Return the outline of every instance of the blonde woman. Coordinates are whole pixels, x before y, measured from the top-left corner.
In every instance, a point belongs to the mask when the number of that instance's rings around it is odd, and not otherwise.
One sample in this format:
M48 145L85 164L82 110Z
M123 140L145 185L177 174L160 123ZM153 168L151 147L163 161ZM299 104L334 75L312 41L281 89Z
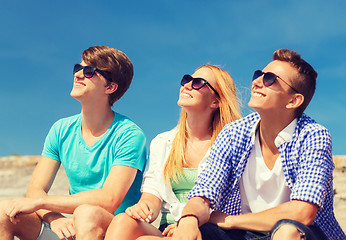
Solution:
M240 118L235 86L232 79L228 73L215 66L209 65L202 65L192 76L186 75L182 78L178 105L182 108L180 122L173 130L159 134L151 143L150 150L150 158L148 168L144 175L141 200L132 207L127 208L126 213L118 214L112 221L106 233L105 239L135 239L141 236L153 238L168 236L172 235L175 227L175 223L180 217L184 206L187 201L186 196L193 186L198 173L202 170L209 153L210 148L214 140L225 124ZM162 215L159 229L155 228L151 223L156 219L161 209Z

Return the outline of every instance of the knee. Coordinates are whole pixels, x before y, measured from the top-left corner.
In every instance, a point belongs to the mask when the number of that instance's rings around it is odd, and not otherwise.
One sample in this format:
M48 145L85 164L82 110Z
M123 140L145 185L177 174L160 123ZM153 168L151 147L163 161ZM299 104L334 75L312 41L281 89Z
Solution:
M104 211L106 211L102 208L97 206L85 204L80 206L76 208L73 214L73 217L74 225L76 233L76 237L79 239L98 239L102 236L104 236L104 231L102 223L102 218L103 214L100 213Z
M121 213L117 215L116 215L111 222L112 226L116 226L122 228L122 226L128 226L132 224L137 224L137 221L134 219L130 217L125 213Z
M138 221L130 217L125 213L121 213L117 215L116 215L111 222L107 231L109 233L116 235L115 233L121 232L126 230L127 231L131 231L137 227L138 225Z
M14 235L18 235L16 234L21 232L18 230L21 230L23 228L21 224L16 224L12 223L10 219L7 214L7 212L10 207L13 200L11 199L7 199L5 200L1 200L0 203L0 233L1 237L0 238L5 237L3 238L9 239L13 238Z
M73 214L74 220L77 221L83 219L89 222L89 221L93 221L92 222L96 220L99 214L103 209L101 207L87 204L85 204L76 208Z
M114 216L112 213L110 213L103 208L98 206L90 205L82 205L75 209L73 216L74 222L74 226L76 231L76 235L77 239L103 239L105 234L106 230Z
M73 214L74 224L77 228L94 228L98 226L98 222L102 219L99 218L102 216L101 212L105 210L101 208L102 207L91 205L86 204L80 206L76 208Z
M6 213L7 213L7 208L9 205L11 201L9 198L8 200L4 200L0 201L0 224L3 225L5 223L9 223L9 219Z
M140 221L138 221L130 217L125 213L120 213L114 217L107 230L105 239L136 239L141 236L147 233L147 232L143 226Z
M292 240L297 239L297 240L301 239L301 236L298 230L294 225L288 224L284 224L280 226L279 226L275 232L273 233L272 238L274 240L283 240L287 239Z

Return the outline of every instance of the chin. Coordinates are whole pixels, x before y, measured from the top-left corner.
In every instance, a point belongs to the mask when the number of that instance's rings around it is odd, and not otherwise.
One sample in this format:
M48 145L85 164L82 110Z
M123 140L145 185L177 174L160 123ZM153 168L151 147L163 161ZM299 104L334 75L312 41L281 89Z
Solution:
M262 108L262 107L258 105L260 104L254 104L250 102L248 104L249 107L257 112L259 112Z
M81 94L79 94L72 90L70 94L70 96L78 100L81 96Z
M179 99L177 102L177 105L181 107L183 107L189 104L185 104L187 103L183 100Z
M249 107L254 109L256 106L256 104L255 104L250 100L248 104Z
M248 103L248 106L251 108L255 109L256 108L260 108L266 105L265 101L263 99L261 102L261 99L254 99L252 97Z

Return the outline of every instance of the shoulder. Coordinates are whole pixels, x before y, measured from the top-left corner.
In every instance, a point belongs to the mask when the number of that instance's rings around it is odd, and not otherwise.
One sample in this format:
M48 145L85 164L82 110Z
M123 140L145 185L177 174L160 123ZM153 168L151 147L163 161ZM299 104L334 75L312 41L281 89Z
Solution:
M254 129L257 125L260 119L259 115L255 112L248 115L242 118L227 124L225 126L222 130L218 135L214 143L214 144L219 146L223 145L227 145L229 149L235 149L237 153L240 147L244 147L251 142L251 137L253 134Z
M120 114L116 112L114 112L114 118L113 125L117 125L115 126L120 127L128 128L129 127L135 129L141 130L141 128L133 121L128 117L124 115Z
M175 128L169 131L163 132L157 135L154 139L169 140L173 140L178 130L176 129L178 128Z
M77 125L80 124L81 115L79 114L76 115L60 119L53 124L51 128L51 130L58 131L67 131L72 127Z
M81 119L81 114L79 113L80 114L75 114L75 115L63 118L57 121L68 123L69 122L74 122Z
M151 142L151 146L164 145L168 145L172 144L173 141L178 130L177 128L173 128L175 129L158 134Z
M145 135L142 129L128 117L118 113L114 112L114 119L112 124L112 128L119 134L127 134L134 135L132 134L143 136L145 137Z
M322 135L326 135L330 136L329 130L325 127L320 124L318 124L315 120L308 116L304 114L302 114L299 118L297 124L297 128L299 136L306 135L315 134L317 133Z
M324 157L328 156L328 158L332 159L332 139L330 133L327 128L315 122L316 121L304 114L300 117L299 117L296 129L293 135L293 139L291 145L294 149L298 150L302 154L316 156L320 153L324 153Z
M81 117L81 114L78 114L71 116L60 119L53 124L56 125L70 125L72 123L76 123L74 122L80 121Z
M225 129L231 132L247 132L251 131L253 127L257 124L260 119L259 114L255 112L254 112L240 119L234 121L225 125L224 129Z

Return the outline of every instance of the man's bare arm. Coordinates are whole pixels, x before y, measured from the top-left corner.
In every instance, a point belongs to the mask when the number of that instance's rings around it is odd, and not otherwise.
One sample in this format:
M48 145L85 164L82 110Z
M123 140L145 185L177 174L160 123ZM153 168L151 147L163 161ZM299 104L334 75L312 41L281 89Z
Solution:
M218 211L212 213L209 221L215 224L222 228L227 229L242 229L258 231L271 231L276 222L282 219L289 219L298 221L306 225L310 225L315 218L319 207L311 203L296 200L292 200L292 201L285 203L273 208L257 213L252 213L232 216Z

